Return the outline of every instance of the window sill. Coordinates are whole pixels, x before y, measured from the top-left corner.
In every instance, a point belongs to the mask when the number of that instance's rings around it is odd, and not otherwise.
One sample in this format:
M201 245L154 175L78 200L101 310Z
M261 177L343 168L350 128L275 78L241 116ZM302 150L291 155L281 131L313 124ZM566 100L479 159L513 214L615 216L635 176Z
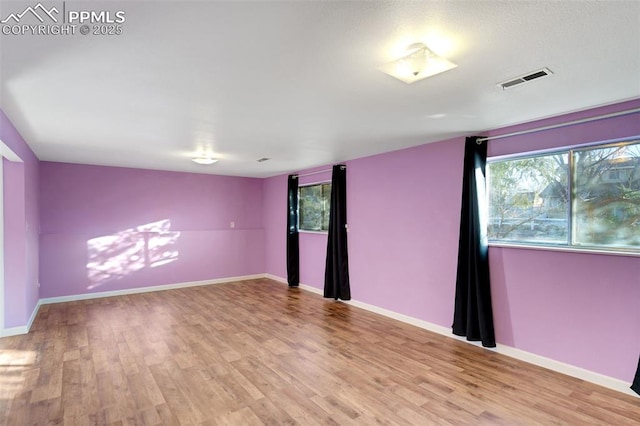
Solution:
M487 245L490 247L506 248L525 249L533 250L554 251L560 252L579 253L603 255L623 256L632 257L640 257L640 252L621 249L617 249L608 250L596 248L559 246L542 245L532 244L509 243L491 242Z
M319 231L303 230L299 230L297 231L301 234L314 234L327 235L328 233L328 231Z

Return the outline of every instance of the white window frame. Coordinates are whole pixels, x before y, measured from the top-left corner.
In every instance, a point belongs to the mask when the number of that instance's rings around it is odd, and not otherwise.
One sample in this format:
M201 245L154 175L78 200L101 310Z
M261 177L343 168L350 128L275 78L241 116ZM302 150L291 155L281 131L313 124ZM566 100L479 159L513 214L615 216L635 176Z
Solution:
M332 184L331 180L322 180L324 181L311 182L309 183L299 184L298 191L298 223L297 225L299 233L318 234L323 235L328 235L328 230L314 230L302 229L300 226L300 214L301 204L300 193L300 189L306 187L324 185L328 184L330 185Z
M568 191L570 195L568 210L568 234L567 243L535 242L525 241L488 239L489 247L501 247L568 252L589 253L623 256L640 257L640 248L614 247L594 245L573 244L574 220L573 206L574 202L573 189L573 152L629 145L640 144L640 135L632 137L610 141L596 142L585 144L520 153L489 157L487 161L487 169L491 163L504 161L524 159L557 154L568 154L569 158L568 180L569 184ZM491 189L487 187L487 195Z

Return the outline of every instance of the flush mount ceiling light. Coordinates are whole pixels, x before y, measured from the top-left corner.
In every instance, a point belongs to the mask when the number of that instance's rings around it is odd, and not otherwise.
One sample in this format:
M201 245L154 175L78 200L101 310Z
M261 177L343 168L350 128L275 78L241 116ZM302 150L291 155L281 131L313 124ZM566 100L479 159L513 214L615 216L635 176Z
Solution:
M408 84L410 84L417 81L443 72L457 67L457 65L435 54L423 43L414 43L409 46L406 55L396 60L381 66L378 69Z
M205 165L210 165L215 163L219 161L218 160L210 157L203 156L201 157L197 157L192 159L192 161L198 164Z

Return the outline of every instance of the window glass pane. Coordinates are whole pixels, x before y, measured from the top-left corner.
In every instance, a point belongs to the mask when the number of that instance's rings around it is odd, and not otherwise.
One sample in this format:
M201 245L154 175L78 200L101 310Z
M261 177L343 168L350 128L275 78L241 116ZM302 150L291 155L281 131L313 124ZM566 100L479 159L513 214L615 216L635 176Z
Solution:
M323 184L322 187L323 212L322 230L328 230L329 226L330 209L331 191L331 184Z
M568 243L568 154L557 154L491 162L487 166L489 202L488 237L492 240L532 242Z
M328 231L331 185L331 183L320 184L307 186L303 186L299 188L299 229L303 230L318 231Z
M574 152L574 244L640 248L640 142L629 145L583 150Z

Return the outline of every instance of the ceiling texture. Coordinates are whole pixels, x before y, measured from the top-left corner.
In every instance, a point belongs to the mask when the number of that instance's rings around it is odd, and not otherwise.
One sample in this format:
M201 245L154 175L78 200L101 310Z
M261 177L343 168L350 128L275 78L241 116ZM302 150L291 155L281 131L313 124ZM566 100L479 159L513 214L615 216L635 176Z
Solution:
M277 1L198 1L91 1L41 1L46 10L56 7L58 24L63 18L68 24L71 11L109 12L111 21L122 11L121 34L97 35L92 31L110 30L100 24L89 24L90 34L82 35L78 21L73 35L4 34L16 30L15 16L39 1L0 1L0 20L8 20L0 37L0 106L41 160L254 177L266 177L446 139L640 97L640 1ZM401 56L409 44L423 42L433 51L458 65L455 69L408 85L381 72L378 67ZM554 75L503 91L497 83L547 67ZM194 164L190 159L204 153L220 159L210 166ZM39 23L33 15L23 14L18 25Z

